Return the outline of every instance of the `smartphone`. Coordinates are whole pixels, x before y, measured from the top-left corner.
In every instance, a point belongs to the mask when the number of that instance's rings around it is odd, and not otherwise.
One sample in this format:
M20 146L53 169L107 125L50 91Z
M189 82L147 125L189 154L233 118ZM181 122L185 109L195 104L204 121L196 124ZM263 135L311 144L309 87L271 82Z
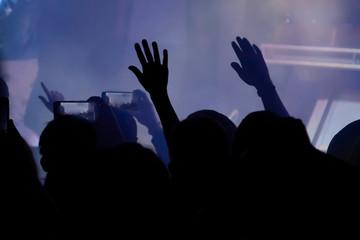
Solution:
M106 91L102 92L102 98L108 105L113 107L117 107L121 109L132 111L137 111L138 109L138 105L137 96L133 92L119 91Z
M71 115L83 118L90 121L94 121L98 119L98 114L99 108L98 104L94 102L80 101L55 101L53 106L54 112L54 119L62 115Z
M9 99L6 97L0 97L0 132L6 132L7 130L7 125L9 118Z

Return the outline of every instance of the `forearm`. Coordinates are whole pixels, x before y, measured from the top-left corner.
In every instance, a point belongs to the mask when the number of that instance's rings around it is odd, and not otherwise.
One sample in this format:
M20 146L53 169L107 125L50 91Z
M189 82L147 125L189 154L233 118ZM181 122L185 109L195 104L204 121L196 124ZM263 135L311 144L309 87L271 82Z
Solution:
M260 96L264 106L265 110L270 111L277 114L282 117L288 117L290 116L288 112L282 102L278 94L274 85L270 85L265 87L266 86L257 87L258 93L259 97Z
M161 122L165 137L168 143L169 139L170 129L174 126L179 122L179 120L175 111L171 103L168 95L167 92L166 93L158 94L152 94L150 95L155 108L157 112Z

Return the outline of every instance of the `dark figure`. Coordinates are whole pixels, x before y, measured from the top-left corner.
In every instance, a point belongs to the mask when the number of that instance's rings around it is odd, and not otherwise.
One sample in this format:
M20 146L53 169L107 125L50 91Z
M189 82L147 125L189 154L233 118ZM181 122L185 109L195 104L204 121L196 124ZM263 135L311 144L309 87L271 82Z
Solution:
M95 180L93 187L94 194L92 200L94 203L92 212L93 214L88 233L90 239L116 239L120 238L133 239L142 239L146 238L157 239L169 239L170 214L168 207L170 203L168 192L169 190L169 175L166 167L161 160L152 150L143 147L137 143L125 143L117 147L106 150L101 152L96 167L96 171L94 175Z
M40 162L43 169L47 173L45 179L44 186L47 191L55 201L62 215L62 221L66 226L63 232L65 236L78 238L87 226L87 221L91 215L91 194L92 184L90 180L92 176L92 171L96 154L96 133L93 124L84 119L72 116L61 116L49 122L41 134L40 139L40 152L42 156Z
M177 239L215 238L220 237L222 231L220 219L221 214L220 207L224 204L222 196L226 194L228 179L228 159L230 143L236 127L229 119L225 120L223 115L213 110L200 110L189 115L185 120L179 121L170 101L167 91L168 76L167 59L167 50L163 50L163 63L161 63L157 42L152 42L153 55L146 40L142 40L143 52L139 43L135 43L135 49L142 67L142 72L132 65L128 68L134 72L140 83L150 95L162 124L169 149L170 157L169 169L171 174L171 183L173 220L172 237Z
M356 233L352 231L352 221L358 213L357 200L355 189L359 179L359 170L314 148L311 144L307 135L305 127L300 120L292 118L283 118L273 113L265 111L250 113L240 124L235 135L233 150L233 158L235 166L237 182L241 196L237 199L240 204L236 205L236 199L233 206L237 206L236 214L242 214L243 218L239 222L243 227L244 235L252 234L256 237L301 238L310 234L321 237L340 236L344 238Z
M0 151L2 163L1 179L2 201L1 213L2 222L0 238L5 239L40 239L49 240L60 239L60 232L61 226L59 210L53 200L43 187L38 178L37 170L31 149L19 133L10 119L7 124L7 128L6 132L0 132Z
M360 167L360 144L359 146L360 140L360 120L357 120L350 123L343 128L333 137L328 146L327 153L348 163L356 167Z

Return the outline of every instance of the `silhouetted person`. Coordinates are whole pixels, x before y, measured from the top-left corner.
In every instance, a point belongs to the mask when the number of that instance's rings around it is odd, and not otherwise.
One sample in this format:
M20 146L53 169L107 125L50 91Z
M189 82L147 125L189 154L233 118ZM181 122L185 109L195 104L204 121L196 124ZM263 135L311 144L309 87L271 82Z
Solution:
M196 114L181 121L172 128L169 137L169 149L171 161L169 165L169 169L171 173L172 192L174 212L174 220L177 224L174 237L180 238L196 239L210 236L220 232L220 220L215 216L220 216L222 206L226 197L229 174L228 143L229 139L224 127L212 117L202 116Z
M12 120L8 120L7 131L0 133L0 157L2 161L2 170L0 176L1 181L2 197L1 216L2 222L0 238L5 239L42 239L46 240L55 239L60 239L61 224L60 219L60 213L55 203L48 193L44 189L38 178L37 167L31 149L19 133L15 127Z
M162 124L169 149L170 157L169 169L171 174L171 183L174 230L173 237L178 239L189 238L193 239L213 235L216 231L220 232L216 223L219 223L215 216L219 216L219 207L223 202L219 201L219 196L226 192L229 144L235 129L233 125L223 119L223 115L215 111L205 110L197 111L180 122L171 104L167 91L168 76L167 57L167 50L163 50L163 60L161 64L157 42L152 42L153 53L151 53L147 40L142 41L143 51L138 43L135 44L135 49L142 67L142 72L134 66L128 67L136 76L140 83L150 95Z
M345 238L355 233L351 229L352 220L358 213L357 201L355 189L359 179L359 170L314 148L309 140L305 127L301 121L290 117L284 118L267 111L253 112L245 117L238 127L234 140L233 153L233 159L235 163L240 193L238 211L243 214L242 224L246 233L252 233L256 236L261 237L275 236L279 238L301 238L311 233L315 236L340 236Z
M97 143L96 132L93 124L86 120L78 117L70 116L61 116L49 122L41 134L40 139L40 152L42 156L40 162L43 169L47 173L45 179L44 186L56 203L62 215L62 220L67 226L64 230L64 235L75 238L81 236L81 232L86 228L86 221L91 213L91 200L90 195L92 184L89 180L92 176L92 171L97 148Z
M99 158L96 165L95 181L93 187L95 193L92 200L96 203L93 207L94 220L89 229L89 239L96 239L102 238L111 239L116 239L120 238L135 239L151 238L158 239L169 239L170 213L168 207L170 203L168 192L169 190L169 175L166 167L161 160L152 150L143 147L137 143L125 143L117 147L100 152Z
M133 91L137 98L138 107L138 111L129 111L113 106L103 106L107 109L111 109L113 113L118 125L121 130L121 134L124 142L138 142L138 134L136 120L147 128L149 133L152 137L151 141L158 155L162 160L167 167L169 160L169 155L167 146L164 134L162 128L161 124L158 120L155 112L154 107L151 102L143 91L137 89ZM62 93L52 90L51 91L46 87L44 83L40 83L45 93L46 97L40 95L39 98L43 103L49 111L53 112L53 105L55 101L64 101L65 99ZM105 115L110 115L107 110ZM106 137L108 134L102 134ZM98 102L102 102L100 99ZM110 125L114 125L113 123ZM112 118L111 116L108 117Z
M331 140L327 149L327 153L348 163L359 168L360 166L360 120L355 120L347 125L339 131L336 134Z

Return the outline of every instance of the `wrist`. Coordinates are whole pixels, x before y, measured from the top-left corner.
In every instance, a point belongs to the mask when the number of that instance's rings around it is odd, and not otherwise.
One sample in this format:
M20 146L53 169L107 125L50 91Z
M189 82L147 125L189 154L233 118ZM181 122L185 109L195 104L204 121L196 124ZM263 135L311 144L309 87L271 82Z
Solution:
M261 84L256 86L258 96L261 97L264 95L271 93L276 91L276 90L275 86L271 83L267 83L269 84Z
M150 96L152 99L156 99L161 98L168 97L168 94L166 90L162 91L155 91L149 92Z

